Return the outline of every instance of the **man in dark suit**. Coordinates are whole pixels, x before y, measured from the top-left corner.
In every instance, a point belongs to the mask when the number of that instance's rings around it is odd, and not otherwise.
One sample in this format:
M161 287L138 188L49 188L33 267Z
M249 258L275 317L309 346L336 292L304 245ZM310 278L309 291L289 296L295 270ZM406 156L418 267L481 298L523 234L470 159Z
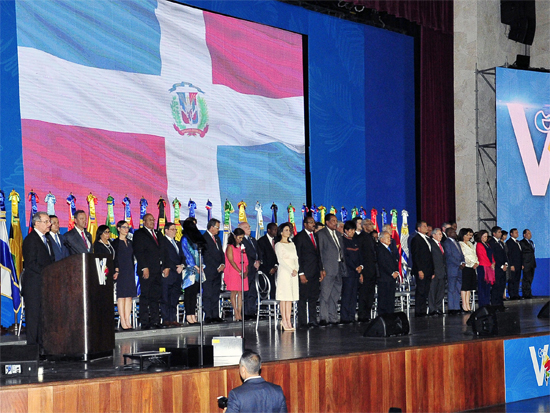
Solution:
M343 237L340 232L336 231L337 223L337 219L335 215L328 213L325 218L326 227L321 230L317 233L318 245L321 258L321 262L320 311L320 325L335 324L339 322L338 317L337 306L340 298L342 285L342 277L345 276L346 269L345 264Z
M140 276L141 293L140 298L140 313L141 329L146 330L160 327L159 309L160 301L162 297L162 266L163 252L162 250L163 236L161 232L154 229L155 219L152 214L146 214L143 219L143 223L144 227L137 230L133 236L133 242L134 254L137 260L137 271Z
M173 326L182 326L177 321L177 307L182 290L182 273L186 263L182 248L180 242L175 240L177 229L176 225L169 221L165 226L165 237L162 238L163 266L161 312L163 321L162 325L166 327Z
M533 282L536 265L535 250L535 245L532 239L532 235L530 229L524 229L523 234L523 238L520 242L522 253L523 266L522 293L523 298L528 299L533 298L531 287L532 282Z
M229 394L226 413L247 412L287 412L286 400L282 388L278 385L266 381L260 376L261 362L261 357L256 353L249 350L245 350L242 355L239 364L239 373L243 381L242 385L232 390Z
M22 249L24 261L24 273L22 279L22 291L24 299L25 309L26 333L27 344L37 344L41 345L41 321L42 285L42 273L43 269L55 261L53 250L50 240L46 236L50 229L51 223L47 212L38 212L32 217L33 230L28 234L23 243Z
M391 236L389 232L383 231L380 236L379 243L377 246L377 262L379 271L378 278L378 315L389 314L393 313L395 308L395 302L396 280L399 275L399 261L398 254L391 247Z
M304 229L295 236L293 240L295 244L297 252L299 265L299 282L298 321L299 327L314 327L318 326L317 319L317 302L319 298L320 290L320 278L321 260L318 246L318 242L314 233L315 227L315 221L313 217L306 217L303 224Z
M517 228L512 228L510 231L510 239L506 241L506 245L508 248L508 260L510 268L510 278L508 284L508 292L511 300L520 300L519 292L519 288L521 277L521 272L523 268L522 259L522 249L518 239L518 232Z
M55 261L59 261L69 256L69 252L64 242L64 237L60 232L60 228L59 221L58 217L54 215L50 215L51 227L49 233L45 235L50 239L53 250L55 257Z
M495 226L491 229L492 237L488 241L493 253L493 257L495 262L495 282L491 289L491 305L497 306L500 311L504 311L503 298L504 291L506 287L506 273L508 266L508 259L504 244L501 240L502 230L500 226Z
M248 291L244 291L244 303L245 319L254 319L256 314L257 306L257 297L256 282L258 270L260 266L260 262L259 249L257 240L251 237L251 230L250 226L247 222L239 223L239 227L244 231L245 235L242 242L245 248L248 260Z
M82 210L77 210L74 215L75 227L64 235L65 244L69 251L70 255L92 252L92 235L86 230L87 222L86 213Z
M275 299L276 286L275 281L278 266L277 255L276 257L274 246L278 228L276 223L270 223L267 227L267 233L258 240L258 247L260 251L260 259L261 261L259 269L267 276L271 284L270 297L271 299Z
M377 279L376 262L376 255L375 246L377 245L371 234L374 229L374 223L369 219L363 219L362 224L363 231L357 237L361 255L362 262L364 267L362 272L363 282L359 286L358 320L362 322L369 321L371 317L372 306L374 301L375 289Z
M427 238L428 228L426 221L419 221L416 225L416 233L412 238L410 245L410 251L413 263L412 272L415 277L416 284L415 297L415 317L423 317L427 315L426 308L426 302L429 294L431 281L434 275L434 269L433 258L431 252L432 247L428 236Z
M203 235L206 245L203 255L205 268L204 267L205 279L203 283L203 305L205 316L205 322L220 322L224 321L219 316L219 296L221 289L221 285L222 273L225 267L225 257L221 241L218 235L220 228L220 221L212 217L207 224L207 229Z
M446 228L447 238L442 243L445 253L447 269L448 291L448 315L455 315L461 313L460 307L462 276L462 271L465 266L465 258L457 239L457 233L449 224Z
M432 229L431 250L433 260L434 272L430 286L429 299L428 297L430 315L443 315L443 301L445 290L445 280L447 275L446 264L446 259L444 249L441 243L442 237L442 233L440 228L436 228Z

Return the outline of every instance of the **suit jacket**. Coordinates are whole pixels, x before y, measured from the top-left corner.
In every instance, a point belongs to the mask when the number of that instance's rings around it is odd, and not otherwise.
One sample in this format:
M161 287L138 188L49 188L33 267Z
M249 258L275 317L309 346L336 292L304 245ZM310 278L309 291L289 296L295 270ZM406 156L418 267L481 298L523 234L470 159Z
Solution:
M319 243L316 235L314 233L314 238L316 242L317 248L313 243L305 230L302 230L295 236L293 240L295 244L297 252L299 264L299 268L298 273L306 275L306 279L314 279L319 277L322 264L318 246Z
M457 241L453 242L449 237L441 244L443 245L446 257L447 275L453 277L458 276L459 268L461 264L465 262L465 259L461 248Z
M243 237L243 245L244 245L248 260L248 272L249 276L256 274L257 270L254 266L255 261L260 259L258 243L256 239L250 236L251 237Z
M75 227L64 235L64 240L65 244L69 251L70 255L85 253L88 253L92 251L92 246L93 246L91 234L84 228L84 233L90 244L90 249L87 249L81 236Z
M394 251L390 252L384 244L380 243L377 246L377 262L379 273L379 282L396 282L392 275L394 272L399 271L399 260L398 255Z
M182 248L180 241L175 241L177 247L177 251L172 242L166 237L162 237L163 263L163 269L170 268L170 275L177 275L177 266L182 264L186 266L186 260Z
M158 245L149 231L149 230L144 227L135 231L132 242L133 242L134 255L137 261L137 270L140 277L144 268L148 268L150 274L160 274L161 270L163 256L162 245L164 237L160 231L154 230L157 237Z
M221 274L217 270L220 265L225 264L225 257L221 241L218 235L215 236L216 244L208 231L206 231L203 235L206 245L203 256L204 264L205 266L204 271L206 279L211 279L220 276L221 278Z
M282 388L278 385L265 381L262 377L249 379L240 386L234 389L229 393L227 409L227 413L242 412L287 412L286 400Z
M443 279L447 275L446 264L446 257L435 240L430 239L431 247L431 251L433 260L434 272L435 276L439 279Z
M261 262L260 267L260 271L267 275L271 269L278 265L277 257L274 249L266 234L258 240L258 246L260 253L260 258Z
M514 266L514 271L521 271L522 267L522 251L518 243L511 238L505 242L508 249L508 262L509 266Z
M492 250L493 256L495 263L495 271L502 271L502 266L508 262L508 258L506 252L504 248L504 243L496 241L494 237L491 236L488 242Z
M377 277L376 260L376 246L375 241L371 234L364 231L357 235L357 239L361 254L361 261L364 268L362 272L364 276Z
M424 238L420 234L416 234L412 239L410 245L410 252L412 257L413 263L412 271L415 276L418 275L418 271L422 271L426 277L431 277L434 273L434 267L433 258L429 247Z
M36 293L41 294L42 276L43 269L55 261L51 241L47 238L50 249L49 251L42 239L34 229L24 238L22 249L24 261L24 273L22 281L22 289L24 297L36 297Z
M45 234L50 240L53 250L55 258L55 261L59 261L69 256L70 255L69 251L64 242L64 238L62 234L60 233L57 234L59 239L60 245L59 243L58 245L50 231L49 233Z
M340 270L338 261L339 257L339 250L327 226L326 227L317 232L318 246L320 252L322 267L322 269L326 271L327 275L338 275ZM345 263L344 256L344 245L342 233L335 231L334 232L339 242L342 255L342 262Z
M522 239L520 242L522 250L522 258L525 271L526 270L530 270L536 268L536 262L534 248L528 240Z

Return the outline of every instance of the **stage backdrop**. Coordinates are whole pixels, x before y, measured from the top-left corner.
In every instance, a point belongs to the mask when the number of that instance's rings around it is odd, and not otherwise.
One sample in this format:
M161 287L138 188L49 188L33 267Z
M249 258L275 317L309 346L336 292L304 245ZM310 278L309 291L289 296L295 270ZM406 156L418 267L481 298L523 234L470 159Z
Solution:
M534 295L550 295L550 192L549 188L550 176L550 74L537 72L497 68L496 76L497 120L497 219L498 225L507 230L515 227L519 229L520 239L523 230L527 228L531 230L534 243L537 267L532 288Z

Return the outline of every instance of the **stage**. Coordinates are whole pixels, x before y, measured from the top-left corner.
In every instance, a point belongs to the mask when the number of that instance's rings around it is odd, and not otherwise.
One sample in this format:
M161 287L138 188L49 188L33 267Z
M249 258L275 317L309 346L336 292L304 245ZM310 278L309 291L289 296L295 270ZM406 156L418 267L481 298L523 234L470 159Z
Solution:
M245 331L246 347L259 352L264 362L262 374L266 379L280 384L284 389L290 411L388 411L389 407L399 407L406 411L459 411L504 403L504 363L499 363L503 356L503 337L477 338L466 324L469 315L411 318L409 336L386 338L362 338L366 324L339 325L286 332L270 328L267 320L261 320L257 330L255 322L247 321ZM117 332L114 357L90 362L39 362L44 371L41 377L2 380L0 392L0 412L65 411L217 411L216 397L227 393L240 382L235 365L239 358L215 358L215 366L201 369L177 369L155 374L124 368L123 354L198 343L199 327L187 327L147 331ZM506 302L508 312L519 314L522 338L550 333L549 321L535 317L548 298ZM225 323L204 326L205 343L211 343L212 337L241 335L241 323ZM24 337L2 336L2 345L24 343Z

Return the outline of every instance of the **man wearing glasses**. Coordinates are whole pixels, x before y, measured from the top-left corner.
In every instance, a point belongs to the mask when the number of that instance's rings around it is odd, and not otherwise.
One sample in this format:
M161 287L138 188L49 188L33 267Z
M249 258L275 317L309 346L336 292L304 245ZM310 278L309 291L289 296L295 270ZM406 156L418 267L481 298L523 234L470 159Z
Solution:
M225 267L225 254L224 254L221 241L218 235L220 228L220 221L213 218L207 223L207 231L203 234L206 244L206 248L204 252L204 261L205 267L204 271L206 280L203 284L203 298L205 318L206 323L223 321L219 316L219 296L221 288L221 275Z
M53 250L50 240L45 236L50 230L51 224L49 216L46 212L37 212L32 219L33 230L25 239L23 243L24 273L22 280L22 290L25 301L26 334L27 344L37 344L41 345L41 337L42 335L40 322L41 316L42 286L42 273L43 269L55 261Z

